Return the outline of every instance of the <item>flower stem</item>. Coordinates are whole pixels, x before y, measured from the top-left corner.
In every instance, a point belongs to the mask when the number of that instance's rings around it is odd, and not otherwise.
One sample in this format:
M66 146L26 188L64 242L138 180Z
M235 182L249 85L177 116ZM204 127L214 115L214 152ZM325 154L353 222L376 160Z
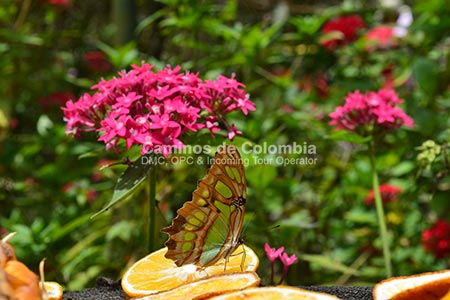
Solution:
M377 216L382 244L384 260L386 274L387 278L392 277L392 270L391 255L389 247L389 242L387 234L387 229L384 212L382 200L380 192L379 183L378 177L376 169L376 163L375 148L373 140L370 144L370 149L369 153L372 171L372 180Z
M274 265L274 261L271 261L271 285L274 285L274 271L275 273Z
M288 267L284 266L283 268L283 272L282 277L281 277L279 282L278 285L281 285L282 283L285 279L287 275L288 269Z
M155 249L155 222L156 200L156 168L157 167L153 166L150 171L148 178L149 182L147 192L149 208L148 241L147 247L149 252L153 252Z

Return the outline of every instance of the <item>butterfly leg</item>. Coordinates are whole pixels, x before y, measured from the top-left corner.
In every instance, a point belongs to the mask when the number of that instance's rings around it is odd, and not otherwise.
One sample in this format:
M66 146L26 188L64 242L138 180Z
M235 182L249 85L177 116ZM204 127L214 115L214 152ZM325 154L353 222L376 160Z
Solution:
M196 271L198 272L202 272L206 275L201 275L206 277L211 276L206 270L206 268L201 266L197 266Z
M242 243L242 250L243 248L242 257L241 263L240 265L241 271L243 271L246 258L246 252L244 247Z
M242 255L242 259L240 264L240 268L242 272L244 269L246 257L246 253L244 245L242 243L242 247L243 251L235 254L230 255L230 257L233 256L235 256ZM225 270L226 268L226 263L228 262L229 258L229 257L227 258L225 260Z
M224 271L226 271L226 267L228 262L229 262L229 257L226 257L224 260Z

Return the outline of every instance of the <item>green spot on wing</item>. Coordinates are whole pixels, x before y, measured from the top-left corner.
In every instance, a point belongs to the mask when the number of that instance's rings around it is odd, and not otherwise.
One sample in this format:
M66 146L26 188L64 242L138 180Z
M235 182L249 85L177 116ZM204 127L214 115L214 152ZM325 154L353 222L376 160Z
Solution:
M193 217L189 217L187 220L190 224L195 225L197 226L201 224L201 221Z
M239 172L237 168L232 168L232 169L234 176L235 180L239 183L242 183L242 179Z
M196 229L197 228L199 227L192 224L186 223L184 227L185 230L192 231Z
M185 243L183 243L182 248L183 252L190 251L193 247L193 243L187 242Z
M225 169L227 173L228 177L231 177L229 178L234 179L234 174L231 167L227 166L225 166Z
M226 204L219 201L214 201L214 205L221 211L221 215L222 214L227 218L225 219L229 219L230 215L231 212L235 210L235 206L234 205L230 206ZM227 225L229 225L228 223Z
M230 198L233 194L231 189L221 181L218 181L216 184L215 188L217 192L219 192L222 196L226 198Z
M187 232L183 234L185 235L183 236L185 240L189 240L187 241L194 240L196 238L196 234L191 232Z

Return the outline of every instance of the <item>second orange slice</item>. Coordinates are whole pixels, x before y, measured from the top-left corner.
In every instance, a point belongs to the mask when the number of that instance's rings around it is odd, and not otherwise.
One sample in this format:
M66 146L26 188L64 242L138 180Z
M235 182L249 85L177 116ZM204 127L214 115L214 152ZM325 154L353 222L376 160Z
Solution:
M228 292L245 289L246 288L258 286L261 280L255 272L238 272L240 273L223 274L210 277L197 281L185 284L170 290L150 295L140 298L136 298L136 300L176 300L181 299L185 300L200 299L205 299L210 297Z

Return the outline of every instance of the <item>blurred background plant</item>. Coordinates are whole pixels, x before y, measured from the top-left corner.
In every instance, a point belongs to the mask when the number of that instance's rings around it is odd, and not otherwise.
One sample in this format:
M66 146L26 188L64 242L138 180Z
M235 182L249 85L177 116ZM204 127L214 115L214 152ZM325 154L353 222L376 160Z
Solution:
M244 136L234 140L238 144L248 141L257 144L307 144L316 146L317 163L312 165L289 164L285 166L253 163L246 167L248 190L246 223L243 238L262 258L260 274L266 284L270 279L270 261L264 258L264 243L297 255L299 261L290 267L286 281L290 284L371 284L384 277L381 241L378 236L375 208L370 202L371 172L365 146L350 135L337 137L329 125L328 114L343 103L348 92L393 88L404 100L403 109L414 121L415 128L388 133L377 151L377 163L380 183L390 186L385 192L390 196L384 202L395 276L449 268L449 177L450 39L449 7L446 0L418 1L319 1L219 1L163 0L159 1L1 0L0 10L0 235L10 231L18 231L12 242L20 259L35 270L41 257L47 257L46 278L59 281L71 290L91 286L98 275L120 279L121 272L137 259L146 254L144 198L137 194L135 199L93 219L92 215L110 201L116 180L127 166L119 164L106 169L100 167L122 160L114 152L106 152L94 134L75 141L66 135L61 108L67 100L75 100L102 78L110 78L119 71L143 60L162 69L168 64L204 74L204 79L235 73L236 79L245 83L257 110L244 118L239 114L232 114L230 124L235 123ZM157 195L159 206L156 221L159 227L166 226L183 202L190 198L197 182L206 172L205 165L169 164L158 170ZM271 158L273 154L251 153L261 158ZM157 237L161 246L167 237L162 234ZM346 31L347 23L357 30ZM206 134L203 143L211 143Z

